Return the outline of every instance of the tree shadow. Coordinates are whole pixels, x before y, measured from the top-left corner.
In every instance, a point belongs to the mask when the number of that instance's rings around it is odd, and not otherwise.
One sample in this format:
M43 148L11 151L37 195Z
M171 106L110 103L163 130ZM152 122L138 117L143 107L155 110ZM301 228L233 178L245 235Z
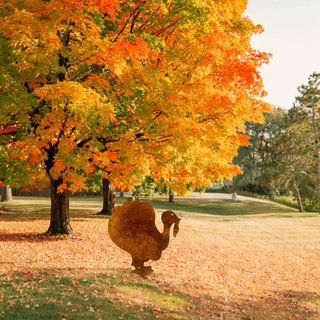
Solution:
M213 199L203 198L205 199L196 198L192 199L188 198L176 198L174 203L169 203L167 199L154 198L153 200L142 200L148 202L157 210L171 210L181 212L199 214L204 214L210 216L221 216L225 217L229 216L264 215L271 215L275 217L285 217L289 218L297 215L297 210L286 206L270 202L258 201L248 199L244 200L234 201L230 199ZM50 220L50 204L49 199L40 199L39 204L35 198L34 204L12 204L6 211L0 213L0 219L10 221L23 221L46 220ZM101 209L101 203L97 203L97 198L75 198L71 201L70 214L70 220L83 221L87 219L105 219L109 217L95 214ZM116 206L128 200L125 198L116 198Z
M0 242L22 242L20 241L27 242L36 243L49 242L47 241L53 242L62 240L67 238L68 237L63 235L59 236L49 236L45 234L25 233L13 233L3 232L3 230L0 234Z
M50 220L50 208L37 209L37 207L32 207L25 205L27 206L19 206L19 209L16 210L11 208L5 212L0 213L0 220L21 222L25 221ZM80 221L94 220L109 219L111 216L103 215L97 215L96 212L91 209L70 209L70 221Z
M207 199L203 200L195 199L183 199L179 198L173 203L158 199L154 199L149 201L152 206L158 209L166 210L181 211L192 213L204 214L216 216L234 216L257 215L271 214L280 213L279 217L282 217L282 214L293 215L298 212L297 210L270 202L260 202L248 200L240 201L235 201L227 199Z
M180 289L175 283L166 282L159 276L153 274L147 279L142 279L137 276L131 282L125 277L121 280L121 276L125 276L129 269L114 269L114 272L119 275L118 280L112 281L121 291L121 287L132 287L136 289L140 287L144 288L155 295L162 296L165 292L168 296L173 297L172 302L176 299L180 301L184 308L178 308L172 312L170 318L187 319L239 319L248 320L291 319L320 319L320 294L315 292L296 290L270 291L263 295L258 296L242 294L242 298L238 298L225 296L220 296L212 292L212 295L197 293L191 290L188 293L188 288L184 288ZM159 314L157 318L164 319L168 317L163 309L163 317Z
M319 319L320 294L314 292L304 291L272 291L260 296L242 294L240 298L225 294L221 296L214 292L206 295L185 286L179 286L174 282L167 281L163 276L155 274L146 279L135 276L128 275L128 269L110 269L90 271L75 268L67 270L63 269L47 270L43 269L29 270L0 276L5 298L0 300L0 308L3 307L5 319L14 319L23 309L30 320L38 310L47 306L54 307L52 316L59 312L69 319L78 319L82 316L90 315L86 309L82 315L79 309L73 315L74 307L67 309L65 304L68 300L70 305L84 305L99 311L99 318L112 319L132 319L136 318L145 319L228 319L256 320L279 319ZM25 296L32 296L32 303L37 304L37 308L27 308L17 292L22 288ZM12 292L20 299L8 309ZM64 304L53 303L63 299Z

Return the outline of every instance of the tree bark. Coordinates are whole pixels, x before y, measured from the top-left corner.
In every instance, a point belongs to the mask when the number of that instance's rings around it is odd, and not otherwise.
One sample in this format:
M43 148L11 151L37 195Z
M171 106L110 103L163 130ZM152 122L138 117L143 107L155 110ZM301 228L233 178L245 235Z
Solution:
M317 164L316 168L317 174L316 184L317 196L318 201L319 215L320 213L320 151L318 147L317 150L318 148L317 153ZM318 146L318 143L317 144Z
M58 178L58 180L54 180L50 177L51 189L51 214L50 225L48 230L45 234L51 235L55 235L64 234L69 235L73 233L72 226L71 228L69 217L69 190L63 190L63 192L58 193L58 188L63 182L63 178Z
M299 212L304 212L303 206L299 190L300 189L296 188L296 194L299 210Z
M12 194L12 188L11 190L10 186L6 185L7 186L2 187L1 198L1 202L13 201Z
M297 201L298 203L299 212L304 212L303 206L300 194L299 189L294 177L292 177L294 187L296 194Z
M169 191L169 203L174 203L174 195L171 191L170 189Z
M303 211L303 206L299 190L298 186L295 180L294 176L292 177L293 183L293 185L296 193L297 203L298 201L299 212L303 212L304 210Z
M103 206L102 210L97 214L112 215L112 211L115 205L115 199L116 197L115 190L111 183L109 179L105 178L104 177L102 181L103 183Z
M317 197L318 201L319 215L320 213L320 146L319 139L318 130L316 122L316 113L313 107L312 112L312 121L314 136L315 140L315 144L317 155L317 163L316 167L317 177L316 181Z
M124 197L124 192L122 191L120 191L120 197Z

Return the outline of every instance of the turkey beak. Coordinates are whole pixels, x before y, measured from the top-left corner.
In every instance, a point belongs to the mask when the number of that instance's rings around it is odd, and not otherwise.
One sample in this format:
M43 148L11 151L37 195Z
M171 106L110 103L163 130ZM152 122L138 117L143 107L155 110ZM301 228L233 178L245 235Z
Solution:
M181 219L177 218L179 219L175 222L173 233L173 236L176 237L177 233L178 235L179 229L179 223Z

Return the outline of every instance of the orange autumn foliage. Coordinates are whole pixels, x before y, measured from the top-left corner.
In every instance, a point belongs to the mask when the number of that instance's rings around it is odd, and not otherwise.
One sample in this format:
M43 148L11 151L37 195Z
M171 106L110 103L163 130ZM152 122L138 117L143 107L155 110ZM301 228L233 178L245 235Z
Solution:
M269 60L269 55L252 49L250 45L251 34L262 32L261 26L255 26L243 13L246 7L246 0L239 0L233 3L212 0L160 1L152 2L107 0L103 1L61 0L42 1L32 0L12 1L0 0L2 15L0 19L0 42L3 53L0 62L0 77L1 125L5 129L14 123L20 124L14 137L0 135L1 149L0 159L9 169L0 173L18 185L32 184L34 175L39 178L35 183L39 187L39 179L56 185L54 194L68 192L86 188L86 178L99 168L117 187L126 188L142 181L146 175L154 174L160 177L175 177L180 181L177 191L184 193L186 183L193 181L195 187L238 174L241 170L231 164L239 146L247 143L244 125L245 121L263 121L263 112L271 110L269 106L259 99L265 95L258 68Z

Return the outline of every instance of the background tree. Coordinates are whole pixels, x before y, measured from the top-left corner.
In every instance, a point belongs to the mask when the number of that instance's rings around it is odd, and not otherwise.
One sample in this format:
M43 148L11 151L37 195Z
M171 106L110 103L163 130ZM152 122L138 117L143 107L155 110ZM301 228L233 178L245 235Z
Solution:
M172 191L172 189L174 185L174 181L173 181L169 179L169 182L166 182L164 178L161 178L156 180L150 176L147 176L145 180L140 184L135 186L133 192L133 197L138 198L146 197L152 199L156 194L161 195L167 195L170 203L174 203L174 195ZM194 190L191 188L192 184L193 183L189 183L185 188L186 192ZM205 188L200 189L202 190L198 189L195 191L205 191ZM167 187L169 186L166 184L168 184L172 187Z
M9 201L13 201L12 192L12 188L11 190L10 186L7 185L3 187L2 192L1 198L1 202Z
M318 209L320 214L320 142L319 138L320 120L320 74L314 73L308 77L308 84L300 86L298 89L300 96L296 97L296 104L295 104L297 115L300 121L298 122L299 128L299 134L306 138L304 148L307 155L310 160L314 160L315 164L314 177L308 173L308 176L316 186L318 203Z
M262 32L261 26L256 26L243 15L247 1L241 0L231 3L210 0L203 2L193 0L144 2L139 1L123 2L115 0L52 0L48 1L24 0L11 2L0 0L0 77L1 125L4 130L10 126L17 126L12 135L0 135L1 148L0 161L7 164L7 174L16 186L40 187L50 181L52 202L49 234L71 234L72 230L69 220L69 193L86 188L86 179L98 169L106 173L105 177L121 188L129 187L141 182L151 171L168 181L167 177L177 175L181 178L175 186L177 192L182 192L193 174L197 185L204 185L210 178L216 180L235 175L240 169L231 163L239 146L247 143L244 125L245 121L263 121L263 111L268 111L270 106L258 99L265 94L257 68L268 61L269 55L253 50L250 45L251 34Z
M112 211L115 206L115 200L116 196L115 189L112 184L110 180L106 178L103 178L102 180L103 194L103 207L102 209L98 214L112 215Z
M96 213L98 214L107 215L111 215L113 209L115 205L115 200L116 196L115 189L112 184L110 180L107 178L103 177L103 173L101 170L97 170L93 173L95 174L90 174L90 176L87 180L86 184L89 190L96 192L101 193L103 197L102 210Z
M320 196L319 192L320 184L320 164L319 127L320 87L319 74L315 73L309 76L308 85L303 85L298 88L300 95L296 97L296 101L293 108L289 109L289 123L287 132L284 138L285 148L279 149L282 160L281 165L283 172L287 172L287 176L291 178L293 186L296 192L298 203L300 198L308 210L313 210L316 206L320 211ZM301 211L302 209L302 204L298 204Z
M279 116L280 121L267 121L274 115L266 115L266 126L263 130L268 134L264 134L267 138L261 150L268 154L266 159L262 164L261 176L257 181L268 190L278 190L283 189L292 190L298 202L299 211L303 211L304 207L308 210L313 210L319 208L319 184L320 178L319 174L320 170L319 135L319 111L320 89L319 74L315 73L309 77L308 84L298 88L299 95L296 99L294 106L289 111L287 116ZM270 130L270 126L275 128ZM270 132L275 132L271 136Z
M238 156L235 158L234 162L242 168L243 174L237 176L235 182L237 187L250 192L269 195L272 196L274 192L274 185L275 179L270 173L272 168L278 168L278 161L276 158L277 148L277 144L280 138L286 131L286 121L287 111L279 107L273 107L273 113L265 113L265 124L246 123L246 131L250 138L250 142L248 146L240 147Z
M276 190L291 190L295 194L298 203L299 211L303 213L303 205L300 191L303 184L301 179L302 177L298 174L300 166L304 166L303 161L302 162L293 156L297 151L298 144L296 144L296 139L292 137L295 133L291 128L292 120L289 112L288 116L284 118L283 127L285 129L272 139L273 149L273 153L269 160L265 165L265 170L262 175L260 180L266 187L273 188Z
M12 194L12 189L8 186L5 185L5 186L0 187L1 189L1 202L13 201Z

